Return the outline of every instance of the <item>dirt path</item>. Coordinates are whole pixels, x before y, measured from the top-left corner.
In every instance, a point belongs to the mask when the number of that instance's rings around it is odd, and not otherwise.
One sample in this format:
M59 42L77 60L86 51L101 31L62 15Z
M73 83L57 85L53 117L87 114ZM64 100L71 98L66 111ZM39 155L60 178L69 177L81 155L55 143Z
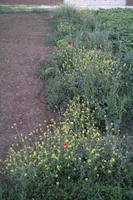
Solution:
M36 72L38 63L42 58L47 57L50 52L47 45L43 44L43 37L49 34L49 29L47 25L48 15L28 14L4 14L0 16L0 156L4 157L10 144L14 141L14 137L16 134L11 127L12 123L16 122L20 130L26 134L37 127L38 123L50 118L53 114L48 111L46 102L43 102L43 98L41 97L42 91L41 93L43 82L38 79Z
M56 4L63 3L63 0L0 0L0 4L12 4L10 5L15 4L26 4L24 5L38 4L51 5Z

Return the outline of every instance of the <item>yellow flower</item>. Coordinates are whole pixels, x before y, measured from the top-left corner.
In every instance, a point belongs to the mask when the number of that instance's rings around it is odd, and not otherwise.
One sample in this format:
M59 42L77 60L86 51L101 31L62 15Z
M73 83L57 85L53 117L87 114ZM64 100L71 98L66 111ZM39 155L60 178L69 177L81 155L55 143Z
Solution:
M95 153L96 150L94 149L92 149L91 153Z
M37 156L36 155L36 151L33 152L33 157Z
M111 158L110 163L114 163L115 161L115 159L113 158Z

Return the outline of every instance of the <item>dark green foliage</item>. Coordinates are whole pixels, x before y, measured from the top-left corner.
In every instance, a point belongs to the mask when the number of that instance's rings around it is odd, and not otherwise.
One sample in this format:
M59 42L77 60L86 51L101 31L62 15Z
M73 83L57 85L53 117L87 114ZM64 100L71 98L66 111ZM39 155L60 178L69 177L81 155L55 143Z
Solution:
M97 19L101 21L101 23L105 29L109 32L109 39L112 41L113 45L113 51L116 56L119 56L123 63L133 64L133 10L131 9L111 9L109 10L102 10L98 11L97 18Z
M89 122L90 115L86 116L86 105L84 101L81 103L78 98L76 102L72 101L66 111L62 116L62 120L58 124L54 121L51 121L50 125L44 131L41 127L37 132L30 133L28 137L20 136L20 139L23 143L20 149L15 147L10 148L9 152L9 156L5 162L6 171L9 175L12 181L12 188L9 194L7 193L8 200L29 200L34 199L38 200L49 199L54 200L63 199L68 200L87 199L98 200L96 199L111 200L123 200L132 199L133 195L132 190L133 186L133 182L132 163L133 165L132 154L133 150L132 145L132 137L124 137L108 135L101 135L95 126L88 123L84 126L87 119ZM76 120L80 113L82 114L80 122ZM31 145L31 140L34 141L34 145ZM77 124L77 128L73 127Z

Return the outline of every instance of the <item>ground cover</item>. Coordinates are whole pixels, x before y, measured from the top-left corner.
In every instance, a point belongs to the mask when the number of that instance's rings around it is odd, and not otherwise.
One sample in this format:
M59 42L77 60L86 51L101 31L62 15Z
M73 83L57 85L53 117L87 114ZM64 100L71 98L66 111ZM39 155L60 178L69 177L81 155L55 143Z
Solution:
M109 32L109 38L112 42L113 40L113 49L114 53L118 55L122 61L131 64L133 64L133 25L132 21L133 21L132 9L129 9L125 11L124 9L113 9L109 11L103 10L99 12L98 13L97 18L99 19Z
M39 128L25 136L18 131L15 123L13 127L18 132L19 143L11 146L7 159L3 162L4 168L0 171L8 176L12 187L7 192L6 187L1 189L1 196L4 200L7 198L11 200L19 199L28 200L34 199L38 200L45 199L87 200L123 200L132 199L133 195L132 191L133 187L133 159L132 136L126 135L122 136L121 131L122 124L131 119L132 115L132 79L130 79L132 74L132 66L129 59L123 59L119 45L116 53L114 44L120 43L119 38L124 36L112 38L110 30L104 20L102 21L103 12L83 11L78 12L71 8L62 7L52 12L49 16L50 24L54 33L49 41L56 46L51 48L52 54L40 62L40 77L48 81L48 86L47 97L50 107L61 112L61 117L58 121L52 120L48 124L39 124ZM114 10L110 10L103 14L109 16L108 13L112 12L115 18ZM123 40L122 43L126 46L128 42ZM126 12L130 15L130 10L123 10ZM120 8L120 16L123 11Z

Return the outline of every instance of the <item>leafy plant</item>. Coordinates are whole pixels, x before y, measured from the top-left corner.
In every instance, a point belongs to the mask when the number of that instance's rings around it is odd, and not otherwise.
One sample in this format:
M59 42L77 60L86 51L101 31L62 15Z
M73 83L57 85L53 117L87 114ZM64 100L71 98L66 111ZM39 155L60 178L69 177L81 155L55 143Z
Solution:
M63 120L57 124L53 119L46 129L46 125L42 125L35 131L30 133L28 137L19 134L18 136L20 140L20 145L12 146L9 151L9 156L5 161L5 167L6 171L12 180L14 180L15 187L14 191L17 191L18 199L21 199L22 195L24 200L34 199L38 200L45 199L77 199L91 199L95 200L101 198L104 200L109 199L131 199L132 195L133 177L131 168L132 164L132 154L131 138L121 138L117 136L107 135L102 136L99 132L93 125L89 127L82 127L86 119L81 120L79 125L77 119L77 127L82 128L82 132L78 129L73 128L72 120L67 118L69 114L67 110L67 113L63 114ZM73 107L73 102L69 108L71 117L75 118ZM84 107L84 103L80 104ZM13 195L11 199L13 199Z
M109 39L112 41L113 45L113 51L117 56L117 57L119 56L122 61L127 63L132 64L133 62L132 58L133 52L132 53L133 43L133 39L132 35L133 31L133 26L132 19L133 21L132 9L123 9L117 8L119 9L102 10L98 11L97 18L99 20L100 20L106 30L109 31Z
M89 108L98 110L95 116L96 123L99 127L108 128L112 128L112 123L117 132L120 127L121 122L125 112L129 109L126 107L130 99L125 98L126 95L122 88L121 82L123 74L124 67L117 62L112 60L112 55L108 53L103 53L100 51L89 51L83 48L75 48L72 42L70 46L64 41L65 46L62 48L58 48L54 55L56 58L56 65L54 69L54 73L48 80L48 94L47 98L51 108L57 109L66 109L69 101L79 95L85 97L89 103Z

